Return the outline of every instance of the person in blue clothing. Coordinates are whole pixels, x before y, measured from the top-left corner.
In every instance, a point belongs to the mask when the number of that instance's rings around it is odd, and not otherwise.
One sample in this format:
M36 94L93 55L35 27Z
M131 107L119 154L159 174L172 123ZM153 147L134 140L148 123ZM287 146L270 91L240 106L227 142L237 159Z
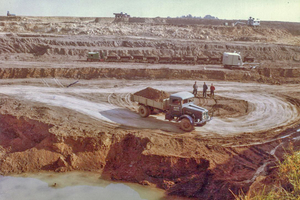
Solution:
M208 87L204 81L203 88L203 97L206 98L206 94Z

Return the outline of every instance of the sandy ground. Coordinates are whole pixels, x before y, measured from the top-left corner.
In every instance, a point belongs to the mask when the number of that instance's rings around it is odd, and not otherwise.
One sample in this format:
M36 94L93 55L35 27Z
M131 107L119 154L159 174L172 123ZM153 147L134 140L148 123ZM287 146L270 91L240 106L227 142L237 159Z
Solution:
M154 186L161 188L171 195L209 199L233 199L229 189L237 194L242 188L246 193L254 183L260 185L260 180L267 180L274 172L274 163L282 158L289 144L293 144L296 149L299 145L300 93L299 87L300 79L300 40L297 34L297 23L288 29L280 28L279 24L255 28L245 26L231 27L206 24L184 26L176 24L166 24L166 20L158 23L113 23L109 19L73 18L47 18L22 17L18 18L0 18L0 143L0 174L47 171L63 172L76 170L97 172L107 179L125 181ZM153 115L147 118L142 118L137 114L138 105L130 100L130 94L149 87L169 92L190 91L196 79L200 87L204 81L209 85L213 83L217 89L215 98L203 98L200 91L195 103L209 110L212 120L205 125L187 133L181 130L178 123L165 121L163 114ZM110 53L155 53L159 55L167 54L219 56L225 51L239 51L244 56L248 55L255 57L255 62L237 70L224 69L221 65L201 65L130 63L86 62L86 52L104 50Z
M26 84L18 85L5 85L6 80L2 80L0 90L2 94L8 95L21 101L23 100L42 103L46 105L54 106L58 109L62 107L81 113L87 116L98 120L105 125L109 127L125 126L129 128L149 129L160 130L175 133L181 132L177 124L165 121L163 114L144 119L139 116L136 112L138 105L130 100L130 94L149 86L157 89L166 91L170 93L191 90L191 81L178 80L174 81L136 81L106 80L92 81L92 84L85 81L81 81L75 85L68 88L64 87L59 79L39 79L32 85L29 80ZM252 133L266 131L295 123L299 120L298 107L282 97L283 93L295 93L300 90L293 85L275 86L253 83L216 82L214 82L217 89L217 95L233 99L246 100L248 103L247 113L242 116L234 118L215 117L206 125L202 127L197 127L193 133L210 137L216 134L221 136L236 135L243 133ZM207 102L212 100L201 98L199 104L204 107ZM114 84L113 88L105 88L109 84Z

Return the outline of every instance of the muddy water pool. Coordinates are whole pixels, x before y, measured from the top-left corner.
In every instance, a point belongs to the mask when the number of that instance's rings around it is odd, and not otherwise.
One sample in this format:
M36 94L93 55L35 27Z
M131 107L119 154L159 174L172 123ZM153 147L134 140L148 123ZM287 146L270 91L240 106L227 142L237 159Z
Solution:
M25 174L14 176L0 176L0 200L20 200L18 199L27 200L81 200L85 199L94 200L162 200L166 200L171 198L166 198L163 190L148 186L144 186L136 184L111 182L101 179L98 175L91 173L70 172L70 173L59 174L53 173ZM171 199L179 199L173 197Z

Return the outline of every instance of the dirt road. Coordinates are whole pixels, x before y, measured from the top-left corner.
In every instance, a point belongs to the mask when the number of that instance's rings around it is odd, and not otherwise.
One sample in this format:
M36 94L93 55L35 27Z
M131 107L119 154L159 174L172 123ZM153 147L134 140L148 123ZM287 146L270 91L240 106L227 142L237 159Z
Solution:
M130 101L130 94L149 86L157 89L166 91L170 93L181 91L190 91L192 82L183 80L171 81L136 81L106 80L92 81L92 83L82 80L71 87L67 88L63 86L60 80L56 79L39 79L33 84L26 80L27 83L20 85L5 85L5 81L1 81L0 93L5 94L18 99L34 102L38 102L57 107L63 107L83 114L89 117L97 119L106 126L116 127L121 126L131 128L162 130L173 133L182 133L177 124L165 121L162 114L144 119L139 116L136 111L138 107L136 103ZM217 89L217 95L233 99L244 100L248 102L247 114L236 118L213 117L213 119L203 127L197 127L193 133L205 136L215 136L215 134L223 136L228 136L237 135L243 133L250 133L261 132L273 129L276 132L277 127L287 126L296 122L300 117L297 107L283 97L283 93L293 93L298 92L298 88L292 85L281 86L252 83L214 82ZM200 98L200 105L205 107L205 105L214 100ZM107 85L115 85L112 87L107 87Z

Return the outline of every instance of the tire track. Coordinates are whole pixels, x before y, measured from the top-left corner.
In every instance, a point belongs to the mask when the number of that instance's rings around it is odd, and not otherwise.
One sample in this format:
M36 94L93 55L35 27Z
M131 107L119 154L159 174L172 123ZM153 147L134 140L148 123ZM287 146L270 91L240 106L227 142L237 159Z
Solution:
M0 87L0 93L18 97L16 98L40 102L54 106L67 108L79 112L103 122L103 126L113 128L122 126L131 128L164 130L173 133L179 133L178 124L166 121L162 115L154 116L145 119L140 117L136 111L138 107L137 104L130 101L130 94L149 86L172 93L175 87L177 91L189 91L191 87L191 81L172 81L168 80L164 81L125 81L114 80L100 81L98 87L90 89L89 85L77 85L72 88L57 88L49 86L45 80L40 80L48 87L41 87L26 85L16 85L12 86L6 85ZM237 88L236 83L224 82L215 82L216 87L219 95L228 98L233 98L247 101L249 106L247 115L242 116L235 118L228 118L214 117L212 121L201 127L196 127L194 133L206 136L217 134L223 136L235 135L247 133L252 133L269 130L278 127L286 126L299 120L299 114L297 109L297 105L283 97L280 92L286 92L286 87L282 86L274 86L251 83L240 84ZM119 83L118 87L108 88L103 88L106 84L116 85L109 82L111 81ZM207 98L200 101L205 108ZM290 92L297 91L297 88L289 87ZM107 99L101 97L105 94L109 94ZM97 80L92 83L97 85ZM59 81L55 81L60 87ZM100 94L101 98L97 98Z

